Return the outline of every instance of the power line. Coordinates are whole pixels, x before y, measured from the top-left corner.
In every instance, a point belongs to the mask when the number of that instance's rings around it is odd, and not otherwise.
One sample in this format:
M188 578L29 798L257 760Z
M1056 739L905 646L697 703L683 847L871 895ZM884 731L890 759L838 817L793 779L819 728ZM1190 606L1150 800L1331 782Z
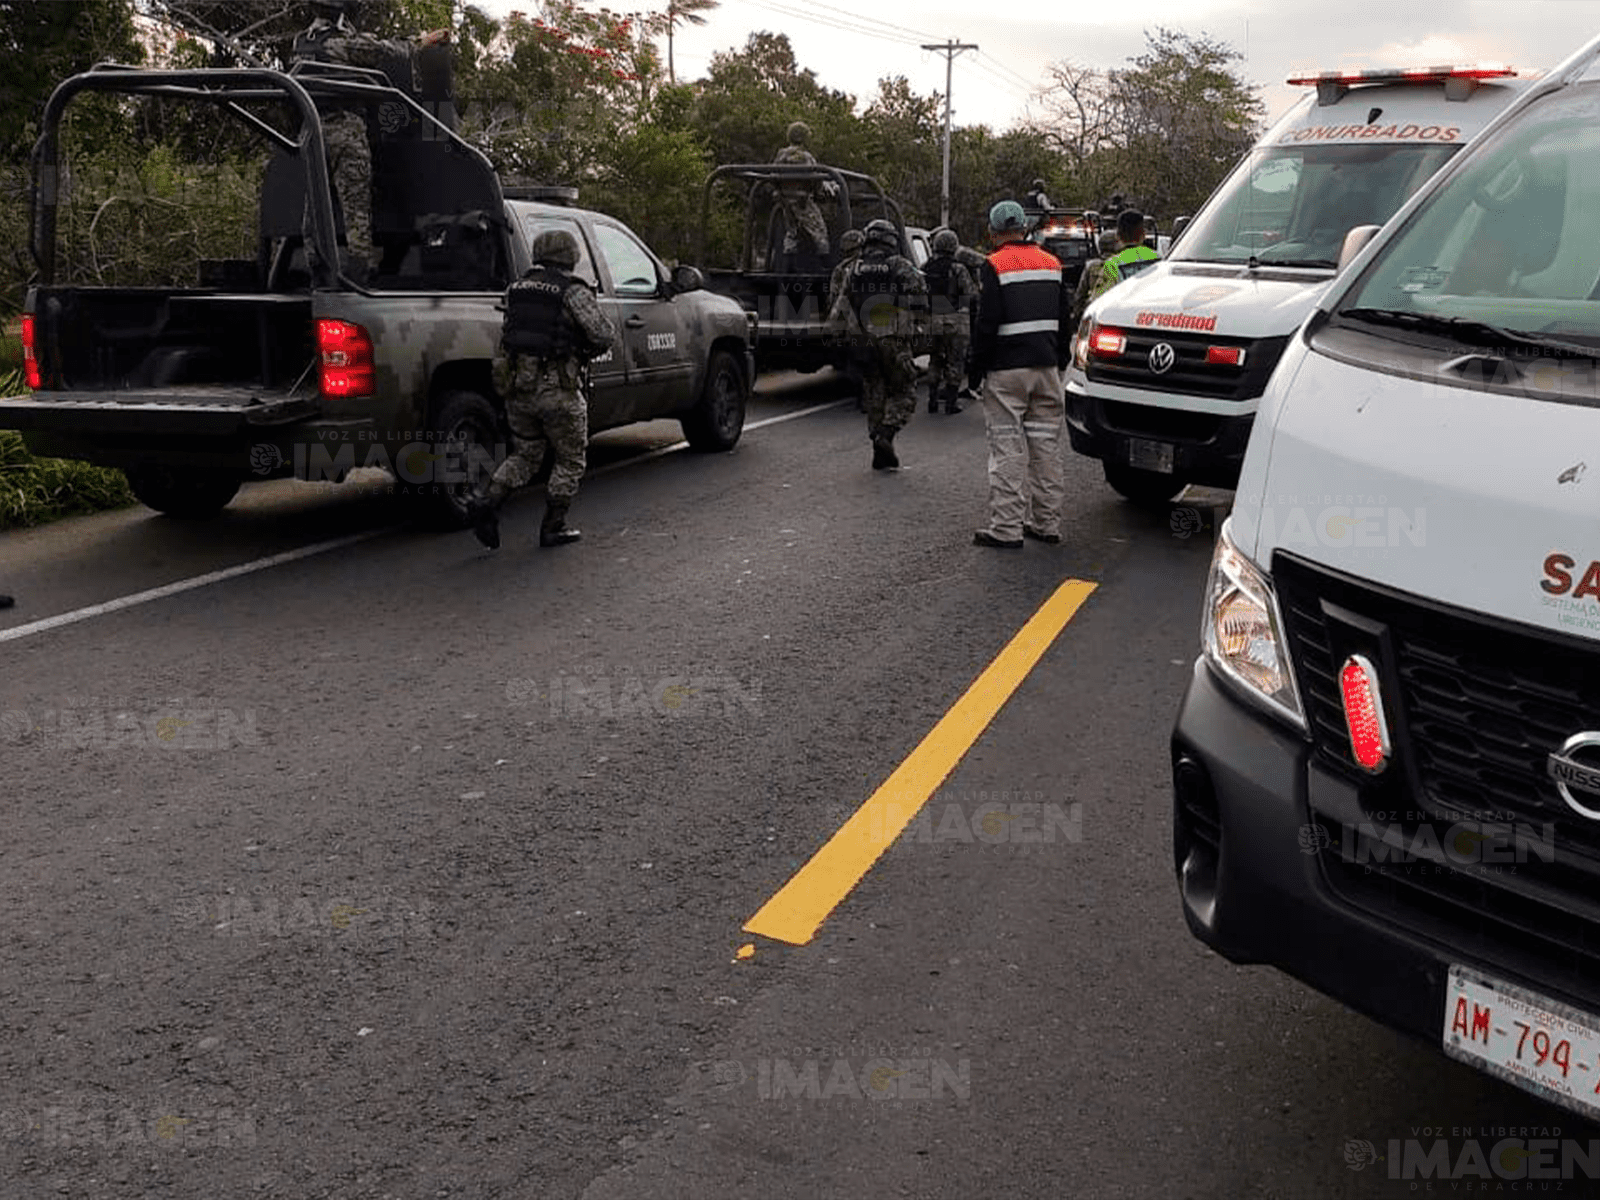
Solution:
M1030 82L1024 77L1006 64L990 55L980 51L978 57L990 64L998 71L1010 77L1030 92L1037 91L1040 85L1036 82Z
M752 5L787 17L805 20L824 27L906 46L917 46L916 42L899 36L876 31L867 27L853 24L827 16L784 7L764 0L746 0Z

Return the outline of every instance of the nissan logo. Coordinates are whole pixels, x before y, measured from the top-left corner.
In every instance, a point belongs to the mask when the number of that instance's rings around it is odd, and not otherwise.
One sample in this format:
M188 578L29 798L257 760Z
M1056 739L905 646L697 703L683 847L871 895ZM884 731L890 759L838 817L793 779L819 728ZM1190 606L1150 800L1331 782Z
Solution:
M1600 801L1600 763L1587 764L1574 757L1577 752L1589 748L1600 748L1600 732L1582 732L1569 737L1560 750L1547 756L1547 769L1565 803L1576 813L1593 820L1600 820L1600 809L1587 807L1574 796L1574 789L1592 801Z
M1152 372L1156 374L1163 374L1170 370L1175 363L1176 356L1173 348L1169 343L1159 342L1151 349L1148 356L1148 363Z

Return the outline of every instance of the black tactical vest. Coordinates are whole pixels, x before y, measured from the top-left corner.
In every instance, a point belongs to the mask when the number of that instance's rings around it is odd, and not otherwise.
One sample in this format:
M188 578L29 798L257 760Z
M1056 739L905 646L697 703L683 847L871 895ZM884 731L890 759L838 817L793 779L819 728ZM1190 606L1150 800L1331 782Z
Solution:
M871 298L892 292L894 284L892 267L886 256L880 253L869 257L865 254L853 265L849 282L849 293L854 304L858 308Z
M955 260L953 256L935 255L923 266L922 271L927 284L930 296L941 296L953 301L960 299L954 270Z
M507 289L501 344L509 355L523 355L544 360L573 357L578 338L578 330L564 303L565 291L575 282L570 275L541 264L535 266Z

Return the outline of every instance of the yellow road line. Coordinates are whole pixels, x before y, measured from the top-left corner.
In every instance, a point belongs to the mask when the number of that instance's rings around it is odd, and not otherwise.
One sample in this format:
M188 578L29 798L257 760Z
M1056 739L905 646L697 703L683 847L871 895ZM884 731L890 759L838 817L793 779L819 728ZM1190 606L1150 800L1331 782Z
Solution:
M1094 583L1073 579L1062 584L875 793L744 926L745 932L796 945L808 944L822 924L934 794L1096 587Z

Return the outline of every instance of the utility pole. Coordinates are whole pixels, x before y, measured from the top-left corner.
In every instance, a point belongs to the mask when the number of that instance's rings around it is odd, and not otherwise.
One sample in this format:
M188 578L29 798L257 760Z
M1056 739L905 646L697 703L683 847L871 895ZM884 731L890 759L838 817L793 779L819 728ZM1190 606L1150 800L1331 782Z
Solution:
M959 43L950 38L942 44L922 44L921 49L945 52L947 59L947 72L943 140L943 169L941 199L941 225L948 226L949 222L951 121L951 96L953 57L961 51L979 49L978 45Z

